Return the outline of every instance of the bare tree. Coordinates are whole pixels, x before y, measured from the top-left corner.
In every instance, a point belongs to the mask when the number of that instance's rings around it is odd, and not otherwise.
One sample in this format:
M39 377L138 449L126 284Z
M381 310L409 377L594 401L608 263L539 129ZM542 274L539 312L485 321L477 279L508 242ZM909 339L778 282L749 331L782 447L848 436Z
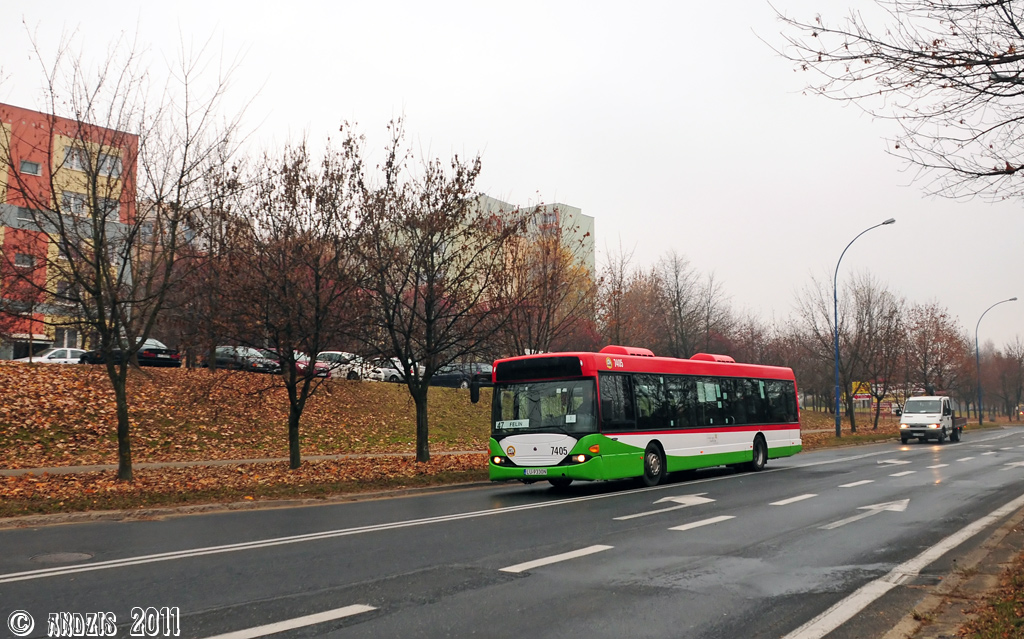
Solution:
M389 126L392 136L378 178L364 180L363 199L359 215L360 239L354 249L364 271L363 287L368 297L368 322L385 341L366 344L384 356L398 358L416 408L416 459L421 462L429 460L428 392L433 374L448 363L478 353L503 325L518 300L505 298L500 294L508 289L501 280L506 274L504 260L511 242L525 232L525 219L515 211L496 214L480 206L475 186L481 167L480 157L467 161L455 156L448 163L437 159L425 160L417 167L420 175L413 175L410 158L403 146L402 122L394 122Z
M819 15L807 21L778 14L786 29L783 55L796 63L799 69L816 72L819 79L810 82L811 90L837 100L855 102L874 116L897 121L903 133L890 144L889 152L903 158L935 178L928 188L931 192L954 197L980 195L996 200L1022 196L1022 183L1016 176L1024 166L1024 131L1019 115L1024 95L1024 7L1010 0L976 1L948 0L879 0L871 18L853 10L845 20L831 24Z
M833 304L831 286L812 277L812 282L798 297L798 313L803 321L805 333L808 339L806 346L810 355L817 359L823 366L827 364L831 371L834 367L834 339ZM846 413L851 423L851 431L856 433L856 424L852 388L852 383L862 378L866 332L859 326L856 311L856 299L852 292L852 285L848 285L839 295L839 313L840 323L838 327L841 357L839 370L842 392L846 397ZM834 394L829 394L834 406Z
M309 398L321 387L326 371L316 371L317 355L328 348L347 328L355 313L351 312L358 291L356 266L352 253L352 227L360 194L361 160L356 142L348 137L339 152L329 147L318 167L312 166L305 144L286 148L281 158L266 158L239 208L246 230L231 262L227 290L235 294L228 297L240 332L233 335L236 342L272 348L276 353L289 402L288 432L290 467L295 470L301 463L299 435L301 416Z
M44 252L45 276L42 281L49 300L64 307L64 315L94 337L94 345L103 353L117 405L118 478L132 479L129 408L126 384L130 364L147 338L180 271L184 229L207 202L209 180L232 154L238 119L223 120L219 111L227 86L228 70L203 92L197 88L208 54L202 50L192 57L183 53L159 102L150 101L148 75L133 44L119 41L108 58L92 69L66 38L59 46L51 63L42 65L46 108L43 125L30 133L13 129L0 154L0 165L15 178L10 190L16 193L27 225L47 238L53 248ZM22 152L43 159L38 176L29 177L20 164ZM47 58L36 44L34 54L40 61Z
M905 312L905 303L870 275L866 274L854 278L853 291L858 330L864 331L862 359L862 370L875 402L873 430L877 430L880 416L882 401L893 392L898 382L898 375L906 347L906 330L902 319Z
M698 274L687 258L673 250L659 261L656 267L660 285L660 292L668 326L666 338L668 349L665 354L675 357L686 358L698 352L698 345L701 341L701 327L704 307L702 303L702 292Z
M969 341L960 325L938 302L912 305L908 313L908 330L907 359L911 382L930 394L953 388L969 367L970 355Z
M507 288L502 294L505 298L521 300L511 310L511 314L500 333L508 354L536 353L565 349L575 337L580 326L593 323L596 303L596 281L582 259L588 232L581 236L573 219L562 220L562 212L556 207L538 207L526 214L529 224L526 234L510 242L506 264L507 275L501 280Z

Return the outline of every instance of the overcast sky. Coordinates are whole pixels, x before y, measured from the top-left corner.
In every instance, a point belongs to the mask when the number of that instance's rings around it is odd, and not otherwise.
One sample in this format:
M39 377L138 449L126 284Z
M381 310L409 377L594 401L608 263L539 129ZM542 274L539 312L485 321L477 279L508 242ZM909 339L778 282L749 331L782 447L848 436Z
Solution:
M232 94L236 106L250 100L246 122L256 144L269 149L304 136L315 142L335 133L343 120L357 122L375 150L383 144L384 126L391 117L404 115L414 147L435 156L483 154L481 189L512 203L562 202L595 217L599 266L608 249L632 251L636 264L648 266L672 249L686 255L700 272L715 272L737 309L781 320L794 316L796 295L815 276L828 282L845 245L865 228L894 216L897 224L876 229L857 240L842 260L840 282L867 270L912 302L939 301L958 317L972 339L979 316L990 304L1015 295L1023 299L1024 215L1020 203L956 202L925 197L905 165L884 152L892 124L871 119L856 109L801 93L807 79L758 38L781 44L779 23L765 0L728 2L513 2L383 1L290 3L222 0L146 2L20 2L0 24L1 102L41 109L39 64L30 57L27 27L10 18L18 12L45 47L76 28L86 54L101 57L119 33L136 34L159 65L175 57L181 41L213 42L227 57L241 57ZM986 315L979 336L999 347L1024 333L1024 303L1003 304ZM790 16L810 18L817 12L836 21L864 0L774 0Z

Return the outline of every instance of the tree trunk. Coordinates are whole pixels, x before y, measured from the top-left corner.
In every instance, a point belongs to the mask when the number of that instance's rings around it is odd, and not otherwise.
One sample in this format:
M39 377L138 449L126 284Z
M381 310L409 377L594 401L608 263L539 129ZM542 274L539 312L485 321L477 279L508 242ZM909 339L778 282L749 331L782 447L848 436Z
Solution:
M412 390L416 411L416 462L426 462L430 460L428 432L428 420L427 387L425 384L421 387L417 384Z
M129 481L133 479L131 446L130 439L130 425L126 387L126 375L112 373L110 377L115 394L117 421L118 460L118 480ZM107 373L111 373L109 368Z
M881 399L876 399L876 404L873 430L877 430L879 422L880 417L881 403Z
M290 469L298 469L301 464L301 457L299 437L299 426L301 414L301 409L294 402L290 402L288 426L289 454Z
M855 410L853 394L850 392L851 388L847 388L847 397L846 406L848 417L849 415L851 433L856 433L857 431L855 417Z

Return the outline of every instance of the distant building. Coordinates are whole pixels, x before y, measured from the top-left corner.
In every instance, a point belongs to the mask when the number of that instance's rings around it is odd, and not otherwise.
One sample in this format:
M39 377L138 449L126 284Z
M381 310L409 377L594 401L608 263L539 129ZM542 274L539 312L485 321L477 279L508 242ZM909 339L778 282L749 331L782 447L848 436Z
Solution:
M520 210L531 214L531 231L541 234L557 233L565 246L569 248L596 280L596 268L594 224L596 218L583 214L580 208L560 203L548 204L532 207L520 207L485 195L480 197L479 202L483 208L494 212Z
M135 159L138 146L138 136L0 103L0 306L8 312L0 314L0 359L24 357L45 347L81 347L84 341L76 322L73 284L63 279L54 264L68 256L67 247L61 245L55 222L59 219L75 220L101 213L110 229L129 223L135 216Z

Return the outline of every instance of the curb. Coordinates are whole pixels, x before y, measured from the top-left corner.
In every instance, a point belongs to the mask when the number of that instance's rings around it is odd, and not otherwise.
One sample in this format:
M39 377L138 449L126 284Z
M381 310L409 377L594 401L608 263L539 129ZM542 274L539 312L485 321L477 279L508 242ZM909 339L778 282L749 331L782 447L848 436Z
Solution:
M1024 545L1024 507L1011 516L982 542L977 548L954 560L956 565L954 571L944 576L941 582L929 588L928 594L881 639L951 639L960 636L958 631L966 622L975 617L966 610L978 604L984 603L998 586L1001 574L1020 552Z
M149 521L182 516L226 512L328 505L349 502L402 497L459 490L475 489L495 485L489 481L464 483L357 493L342 493L320 498L285 499L222 502L160 508L145 508L126 510L92 511L0 518L0 530L54 525L105 522Z

